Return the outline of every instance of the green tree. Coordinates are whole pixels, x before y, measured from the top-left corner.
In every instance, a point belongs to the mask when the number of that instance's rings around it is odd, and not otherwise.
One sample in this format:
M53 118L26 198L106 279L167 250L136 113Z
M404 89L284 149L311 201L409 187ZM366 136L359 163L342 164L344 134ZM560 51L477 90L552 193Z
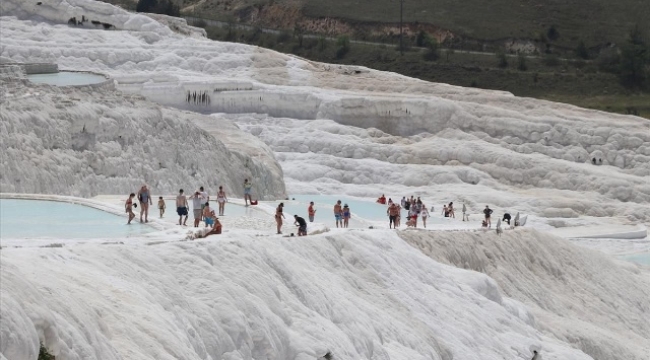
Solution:
M419 31L416 37L416 46L419 47L424 47L425 45L425 39L429 36L422 30L420 31Z
M496 54L497 60L497 66L501 68L507 68L508 66L508 62L507 57L504 51L502 50L498 50Z
M559 39L560 35L559 31L556 29L555 25L552 25L547 31L546 37L551 41L555 41Z
M528 69L527 64L526 57L521 53L519 53L518 56L518 67L517 65L518 70L522 71L526 71Z
M575 53L578 58L585 59L585 60L589 58L589 52L584 42L585 41L580 41L578 45L575 50Z
M638 26L635 26L630 32L628 39L621 52L620 63L620 70L619 75L622 82L625 86L636 88L644 88L648 79L648 65L650 65L650 50L643 34Z
M55 357L49 353L42 343L40 345L38 359L36 360L55 360Z
M336 57L339 59L341 59L349 52L350 48L350 41L348 36L344 35L343 36L338 36L336 46L337 44Z
M438 41L434 38L426 34L423 44L426 48L427 49L424 54L423 57L426 61L434 61L438 59L440 55Z

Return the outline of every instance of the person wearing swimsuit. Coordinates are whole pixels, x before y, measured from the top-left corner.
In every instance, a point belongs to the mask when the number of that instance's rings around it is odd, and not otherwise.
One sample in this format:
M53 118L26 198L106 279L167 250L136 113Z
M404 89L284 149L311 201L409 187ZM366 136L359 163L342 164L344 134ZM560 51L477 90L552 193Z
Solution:
M252 203L251 193L252 183L253 182L249 182L248 179L245 179L244 184L244 190L245 206L249 206L249 202Z
M224 214L225 208L225 204L227 200L226 194L222 187L223 186L219 186L219 190L217 196L217 200L219 208L219 216L223 216Z
M128 215L129 213L129 218L127 224L130 224L133 219L137 216L133 213L133 198L135 197L135 193L131 193L125 203L125 211Z
M280 203L276 209L275 218L277 226L277 234L282 234L281 229L283 223L282 219L286 217L284 215L283 212L283 208L284 204Z
M140 222L144 222L142 218L144 213L144 221L148 223L148 213L149 205L153 205L150 193L146 185L143 185L139 192L138 193L138 197L140 204L141 207L140 212Z
M343 208L343 213L342 211L343 219L343 226L344 228L348 228L349 222L351 215L350 209L346 203Z
M336 223L337 229L339 226L343 227L342 218L342 213L341 202L339 199L335 205L334 204L334 209L333 209Z

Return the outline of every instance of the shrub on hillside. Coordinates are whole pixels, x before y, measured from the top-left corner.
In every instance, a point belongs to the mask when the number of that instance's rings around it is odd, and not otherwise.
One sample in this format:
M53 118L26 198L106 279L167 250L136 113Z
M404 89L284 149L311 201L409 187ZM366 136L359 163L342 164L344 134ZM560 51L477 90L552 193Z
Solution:
M337 45L336 55L337 59L341 59L349 52L350 48L350 41L348 36L344 35L339 37L338 36L336 45Z
M580 41L578 45L575 50L575 53L577 57L585 60L589 59L589 53L584 41Z
M555 25L552 25L547 31L546 37L551 41L555 41L559 39L560 35L559 31L556 29Z
M526 57L521 53L519 53L518 56L518 64L517 69L521 71L525 71L528 69L527 64Z
M635 88L644 88L647 84L649 76L648 66L650 66L650 48L644 35L638 26L631 30L626 44L623 46L620 58L620 67L619 74L621 81L625 86Z
M436 39L430 36L426 35L423 44L426 48L427 49L424 54L423 57L426 61L434 61L438 59L440 54L439 53L439 45Z
M41 342L41 344L40 345L38 359L36 360L55 360L55 356L51 355Z
M507 57L504 51L502 50L498 50L496 54L497 60L497 66L501 68L507 68L508 66L508 62Z

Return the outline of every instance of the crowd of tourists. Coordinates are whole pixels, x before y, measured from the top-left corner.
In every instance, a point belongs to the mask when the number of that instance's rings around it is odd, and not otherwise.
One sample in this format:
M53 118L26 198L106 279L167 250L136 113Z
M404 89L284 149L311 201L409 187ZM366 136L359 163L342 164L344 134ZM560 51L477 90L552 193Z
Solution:
M211 227L210 231L203 236L222 233L222 225L219 220L218 216L224 216L226 203L229 201L226 193L222 186L219 186L216 198L217 206L216 212L210 204L210 196L202 186L191 195L187 196L184 190L180 189L175 201L176 211L179 217L178 224L185 227L189 216L190 202L194 221L194 227L198 228L201 222L204 222L205 227ZM153 205L153 201L150 191L146 185L143 185L137 193L131 193L125 203L125 211L128 215L128 220L127 224L130 224L136 216L133 209L140 206L140 223L148 223L149 209ZM243 185L245 204L246 206L258 204L253 201L251 196L252 182L245 178ZM166 204L162 196L158 198L158 206L160 218L163 218L166 208ZM137 204L135 201L137 196Z
M215 211L210 204L210 197L202 186L190 196L185 195L184 189L180 189L175 201L176 211L179 217L178 225L187 226L191 200L191 207L194 220L193 227L198 228L203 221L206 227L211 227L210 231L203 236L222 233L222 226L218 216L224 216L228 196L221 185L216 196L217 207ZM427 220L435 210L433 206L429 210L420 198L412 196L408 198L404 196L399 202L395 202L383 194L376 202L383 205L387 205L386 214L389 219L389 228L396 229L401 226L402 210L407 212L405 226L417 228L419 219L423 227L427 228ZM128 225L137 217L133 209L140 205L140 223L148 223L149 209L153 204L153 199L147 186L143 185L137 193L131 193L125 203L125 210L128 215ZM348 228L352 213L350 206L338 199L333 208L336 228ZM276 223L277 234L282 234L282 227L285 219L284 210L284 203L281 202L276 208L274 216ZM245 206L257 205L257 201L253 201L251 196L252 182L245 178L243 185ZM299 215L294 215L294 225L298 227L298 236L307 236L307 221ZM446 218L455 218L455 203L451 202L443 206L440 214ZM483 212L484 218L482 222L482 227L491 229L491 221L493 210L486 206ZM314 222L316 211L313 200L307 208L308 222ZM164 216L166 209L166 204L162 196L157 201L160 218ZM469 221L469 215L466 205L462 204L462 221ZM510 226L511 215L506 212L502 220Z

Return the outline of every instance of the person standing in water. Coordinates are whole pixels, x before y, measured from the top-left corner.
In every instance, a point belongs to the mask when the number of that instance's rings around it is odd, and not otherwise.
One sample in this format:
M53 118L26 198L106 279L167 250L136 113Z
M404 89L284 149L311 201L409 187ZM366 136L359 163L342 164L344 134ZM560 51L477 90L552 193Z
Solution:
M338 200L333 209L334 214L337 228L338 228L340 224L341 228L343 226L342 221L342 213L341 202L342 201Z
M148 213L149 205L153 205L150 193L146 185L143 185L138 193L138 198L141 207L140 212L140 222L143 222L143 214L144 216L145 222L148 222Z
M422 204L422 208L420 213L420 217L422 218L423 227L426 228L426 223L428 216L429 218L429 213L426 207L426 205Z
M219 186L219 190L217 196L217 197L219 216L223 216L224 214L225 208L225 204L227 200L226 194L222 186Z
M202 204L201 196L199 191L196 191L190 198L193 202L194 227L197 228L202 218L202 211L204 204L203 202Z
M275 218L277 226L277 234L282 234L281 229L283 222L283 220L285 217L283 213L283 209L284 205L283 203L280 203L276 209Z
M162 196L160 196L158 202L158 206L160 213L160 218L163 218L164 213L166 209L166 205L164 200Z
M199 192L201 200L202 208L201 206L202 211L204 207L207 202L209 202L209 196L207 192L205 191L203 186L201 186L199 190Z
M179 225L186 226L186 222L188 217L188 205L187 198L184 194L184 190L180 188L179 194L176 199L177 214L179 215ZM185 219L183 221L183 217L184 215Z
M133 198L136 196L135 193L131 193L125 203L125 211L128 215L129 213L129 218L127 224L130 224L131 222L135 217L136 216L133 211Z
M344 228L348 228L349 224L349 220L351 216L351 212L350 209L347 204L345 204L342 211L343 219L343 226Z
M251 192L252 186L252 182L249 182L248 179L245 179L243 186L244 188L244 192L245 206L249 206L249 203L252 203Z
M396 228L400 225L398 225L399 208L395 203L388 208L389 222L389 229L392 228L398 229Z
M205 223L205 227L212 226L214 223L214 211L210 208L209 203L210 202L206 202L204 205L202 212L203 212L203 219Z
M308 209L308 211L309 221L312 222L314 221L316 209L314 207L314 202L312 201L309 206Z

